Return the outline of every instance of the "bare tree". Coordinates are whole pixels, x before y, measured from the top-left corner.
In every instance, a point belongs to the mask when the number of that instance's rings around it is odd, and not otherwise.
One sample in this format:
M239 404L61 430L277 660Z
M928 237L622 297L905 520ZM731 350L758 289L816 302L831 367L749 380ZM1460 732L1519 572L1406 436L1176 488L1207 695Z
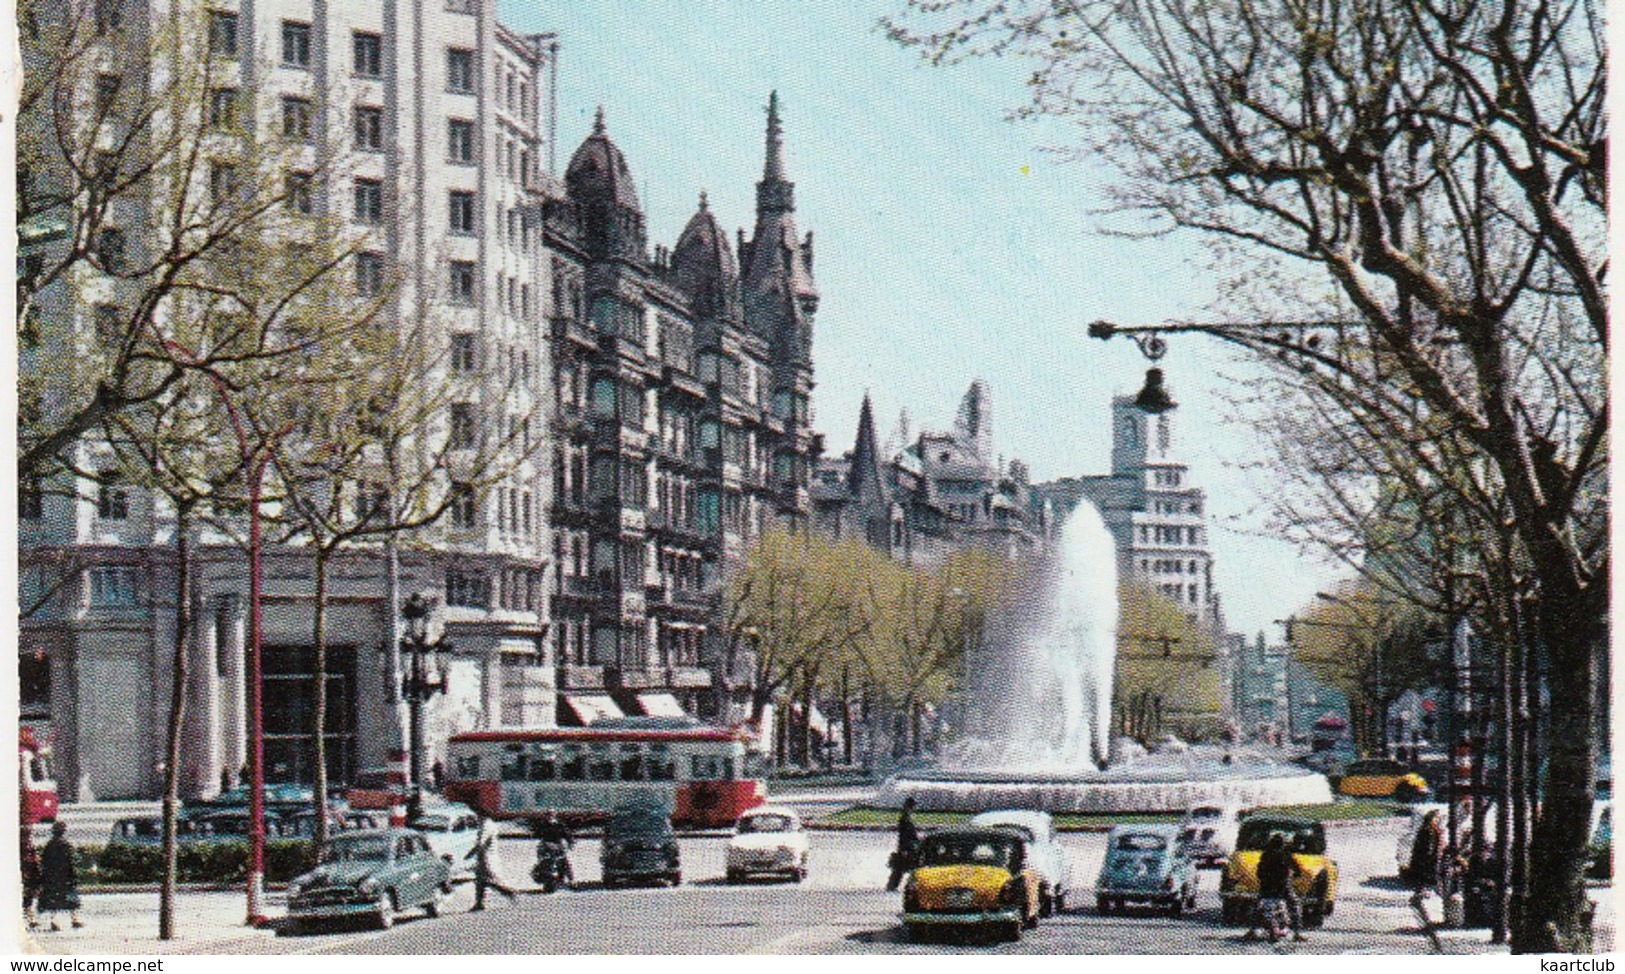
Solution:
M1165 228L1197 231L1261 280L1275 284L1301 271L1315 273L1354 314L1342 316L1322 292L1284 290L1284 298L1357 324L1345 338L1373 354L1298 347L1302 358L1386 396L1413 396L1425 429L1448 430L1499 480L1535 601L1531 628L1551 660L1552 731L1546 783L1530 861L1541 876L1513 942L1519 952L1587 948L1583 876L1598 749L1596 698L1599 652L1607 637L1608 540L1592 510L1606 509L1607 386L1605 39L1602 8L1592 0L1512 0L1497 4L1333 0L1316 5L1204 4L1181 0L1043 3L913 0L891 31L938 62L981 53L1014 53L1034 60L1029 111L1076 119L1085 151L1117 167L1117 204ZM1263 353L1295 346L1294 337L1219 326L1214 333ZM1238 290L1233 299L1258 298L1279 319L1283 299Z

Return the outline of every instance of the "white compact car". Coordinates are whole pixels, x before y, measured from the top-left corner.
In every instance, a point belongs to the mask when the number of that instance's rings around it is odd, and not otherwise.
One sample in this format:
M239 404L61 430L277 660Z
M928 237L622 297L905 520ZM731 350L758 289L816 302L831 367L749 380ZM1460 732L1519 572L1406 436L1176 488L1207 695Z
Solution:
M1181 823L1180 836L1198 867L1221 867L1234 850L1241 814L1239 807L1225 804L1196 804L1188 810Z
M739 882L750 876L766 874L786 876L796 882L804 881L808 871L809 849L808 836L796 812L786 806L764 805L750 810L740 817L726 851L726 874L729 882Z
M409 827L423 833L431 850L447 864L451 875L457 877L472 873L473 862L467 858L478 837L479 823L476 814L467 806L460 803L426 804L417 817L408 823Z
M1040 877L1039 914L1045 917L1064 910L1066 898L1073 889L1071 860L1067 853L1056 840L1052 817L1047 812L1026 810L981 812L970 819L966 826L973 828L986 827L1010 829L1020 833L1028 842L1029 864Z

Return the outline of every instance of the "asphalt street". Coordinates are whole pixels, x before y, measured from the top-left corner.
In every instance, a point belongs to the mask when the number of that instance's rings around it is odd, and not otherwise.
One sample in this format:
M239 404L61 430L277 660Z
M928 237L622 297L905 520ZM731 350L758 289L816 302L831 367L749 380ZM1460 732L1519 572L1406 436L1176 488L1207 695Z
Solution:
M952 952L1039 953L1229 953L1292 952L1428 953L1434 949L1407 903L1407 893L1394 878L1394 848L1402 822L1392 819L1334 827L1328 840L1342 875L1335 914L1305 942L1276 945L1241 940L1242 931L1220 925L1216 871L1203 871L1198 911L1177 920L1144 912L1104 918L1095 913L1091 888L1103 858L1105 837L1099 833L1068 833L1061 838L1072 856L1077 890L1064 914L1048 919L1016 943L910 943L898 921L900 895L882 891L892 836L879 832L813 832L810 879L804 884L760 882L735 886L723 882L724 834L682 837L684 883L679 887L605 891L598 883L598 842L584 838L571 853L581 888L549 895L523 892L513 903L494 895L486 912L469 915L473 889L462 883L440 919L409 916L388 932L351 927L295 936L229 926L241 915L241 893L188 893L183 900L183 931L215 916L225 934L174 947L216 953L881 953ZM121 923L142 937L148 936L156 896L149 893L87 897L88 930L40 935L39 948L52 953L119 950L107 940ZM504 874L525 890L535 843L513 837L500 843ZM271 898L272 916L282 913L281 897Z

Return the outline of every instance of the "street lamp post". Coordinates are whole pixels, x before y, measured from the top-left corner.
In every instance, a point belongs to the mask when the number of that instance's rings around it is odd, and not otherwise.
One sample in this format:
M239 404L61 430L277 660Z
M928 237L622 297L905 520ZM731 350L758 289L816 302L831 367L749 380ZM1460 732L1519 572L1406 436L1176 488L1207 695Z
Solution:
M423 779L423 707L435 694L446 692L447 678L443 668L436 667L437 673L432 679L429 672L429 656L434 653L451 652L454 646L443 634L432 642L428 639L428 620L433 608L433 599L414 592L401 607L401 615L406 625L406 633L401 642L401 649L410 659L408 670L402 681L402 694L408 705L409 727L409 772L411 785L421 787Z

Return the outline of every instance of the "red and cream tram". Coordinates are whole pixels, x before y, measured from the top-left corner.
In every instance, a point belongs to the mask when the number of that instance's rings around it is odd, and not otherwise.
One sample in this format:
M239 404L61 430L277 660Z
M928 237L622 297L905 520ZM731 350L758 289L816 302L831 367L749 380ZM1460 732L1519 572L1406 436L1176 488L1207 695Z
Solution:
M453 736L448 743L445 795L496 819L536 819L549 808L565 819L579 822L597 819L624 805L657 803L671 808L675 823L702 827L731 826L743 812L766 802L765 782L747 764L746 733L735 729L673 723L643 717L604 720L590 727L535 730L518 729L469 732Z

